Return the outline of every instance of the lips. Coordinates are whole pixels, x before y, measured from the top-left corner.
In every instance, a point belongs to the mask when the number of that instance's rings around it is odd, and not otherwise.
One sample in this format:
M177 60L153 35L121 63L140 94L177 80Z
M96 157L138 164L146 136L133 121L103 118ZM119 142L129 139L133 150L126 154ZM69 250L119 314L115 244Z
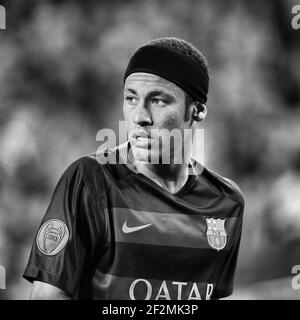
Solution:
M132 134L132 141L134 146L141 148L149 148L149 147L151 144L151 135L144 131L137 131Z
M145 132L136 132L134 133L133 133L132 137L135 139L149 139L151 138L150 134L149 134Z

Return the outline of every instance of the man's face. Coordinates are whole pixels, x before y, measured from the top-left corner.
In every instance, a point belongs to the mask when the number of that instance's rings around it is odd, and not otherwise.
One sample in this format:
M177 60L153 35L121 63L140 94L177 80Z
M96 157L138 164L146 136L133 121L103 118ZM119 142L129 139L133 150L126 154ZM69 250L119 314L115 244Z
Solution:
M125 119L127 123L128 134L133 154L135 161L148 162L158 158L160 163L163 156L170 159L174 159L174 154L182 151L183 144L191 141L193 135L187 134L184 141L183 129L191 128L191 117L186 118L186 96L183 90L173 83L159 76L147 73L133 73L125 80L123 110ZM181 134L181 139L175 134L175 138L171 139L170 150L169 152L164 143L168 140L170 141L168 133L172 131ZM159 135L163 140L163 149L161 146L162 140L158 139Z

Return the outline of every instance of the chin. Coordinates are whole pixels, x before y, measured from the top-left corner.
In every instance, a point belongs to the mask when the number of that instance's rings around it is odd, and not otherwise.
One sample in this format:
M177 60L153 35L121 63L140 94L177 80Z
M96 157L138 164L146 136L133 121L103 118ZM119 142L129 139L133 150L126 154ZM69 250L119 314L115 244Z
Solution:
M157 164L161 163L161 158L162 158L158 151L150 150L149 150L146 148L141 148L134 146L133 145L132 150L135 162L146 163L153 164Z
M144 148L140 148L135 146L132 146L132 152L134 157L134 161L137 162L148 162L148 158L150 153L150 151Z

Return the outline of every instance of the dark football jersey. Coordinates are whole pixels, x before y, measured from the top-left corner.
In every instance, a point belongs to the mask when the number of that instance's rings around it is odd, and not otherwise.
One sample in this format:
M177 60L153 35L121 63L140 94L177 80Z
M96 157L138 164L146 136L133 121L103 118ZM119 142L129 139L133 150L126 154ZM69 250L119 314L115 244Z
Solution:
M24 278L30 281L36 280L46 282L64 290L74 299L121 299L152 300L167 299L176 300L221 298L230 295L233 290L233 283L241 237L244 197L235 183L203 167L195 161L191 162L189 178L183 188L174 194L169 192L142 174L137 172L131 162L127 162L128 143L102 154L108 158L107 164L99 164L97 153L85 156L74 162L63 174L56 188L33 245L28 264L24 273Z

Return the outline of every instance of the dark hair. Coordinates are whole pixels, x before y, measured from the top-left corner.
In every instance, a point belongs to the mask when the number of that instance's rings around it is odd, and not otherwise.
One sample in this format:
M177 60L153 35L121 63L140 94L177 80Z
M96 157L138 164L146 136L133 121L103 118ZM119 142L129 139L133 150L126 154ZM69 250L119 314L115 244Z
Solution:
M190 104L191 104L196 101L189 93L185 92L185 104L187 108Z

